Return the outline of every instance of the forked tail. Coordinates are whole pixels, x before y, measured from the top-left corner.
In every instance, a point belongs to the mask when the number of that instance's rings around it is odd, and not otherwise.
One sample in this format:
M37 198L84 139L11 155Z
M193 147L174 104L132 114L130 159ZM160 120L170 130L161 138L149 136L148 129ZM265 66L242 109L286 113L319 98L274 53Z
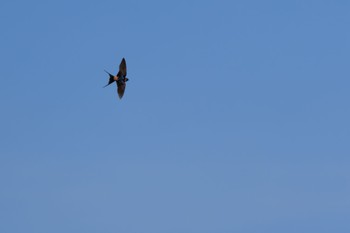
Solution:
M109 85L115 81L114 78L114 76L108 72L109 71L104 70L109 76L109 80L108 84L103 87L105 87Z

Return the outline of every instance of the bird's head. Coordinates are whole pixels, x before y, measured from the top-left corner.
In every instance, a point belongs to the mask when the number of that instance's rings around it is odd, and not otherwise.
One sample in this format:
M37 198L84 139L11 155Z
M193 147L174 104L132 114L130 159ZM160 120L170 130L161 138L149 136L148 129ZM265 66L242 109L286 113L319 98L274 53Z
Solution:
M129 79L127 78L125 78L126 83Z

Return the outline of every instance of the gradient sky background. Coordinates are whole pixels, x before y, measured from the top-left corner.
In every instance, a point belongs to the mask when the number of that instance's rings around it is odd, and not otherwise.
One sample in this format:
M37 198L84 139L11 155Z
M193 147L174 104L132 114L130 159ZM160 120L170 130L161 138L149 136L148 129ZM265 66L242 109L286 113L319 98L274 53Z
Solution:
M320 0L278 1L176 1L0 1L1 46L0 95L1 116L0 145L0 233L65 233L88 232L158 233L299 232L350 232L350 91L350 13L350 1L324 1ZM103 69L116 73L122 56L126 58L129 80L123 100L118 100L115 85L102 89L109 79Z

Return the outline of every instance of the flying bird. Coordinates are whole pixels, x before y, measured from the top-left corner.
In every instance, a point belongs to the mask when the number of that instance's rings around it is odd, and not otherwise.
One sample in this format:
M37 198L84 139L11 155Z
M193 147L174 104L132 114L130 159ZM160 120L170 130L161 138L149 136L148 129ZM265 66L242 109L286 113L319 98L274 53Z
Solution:
M119 70L117 74L115 76L111 74L105 70L105 71L109 76L109 80L108 84L103 87L105 87L111 84L115 81L116 81L118 95L120 99L123 97L125 91L126 85L126 83L129 79L125 76L127 76L127 70L125 58L123 58L119 66Z

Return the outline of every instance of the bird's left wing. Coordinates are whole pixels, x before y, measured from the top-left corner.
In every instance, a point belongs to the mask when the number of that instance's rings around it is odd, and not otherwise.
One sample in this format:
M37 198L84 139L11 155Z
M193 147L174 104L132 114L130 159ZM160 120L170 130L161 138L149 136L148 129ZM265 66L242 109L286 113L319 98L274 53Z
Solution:
M117 87L118 95L120 99L123 97L125 91L126 85L126 83L124 82L120 82L122 83L117 83Z

